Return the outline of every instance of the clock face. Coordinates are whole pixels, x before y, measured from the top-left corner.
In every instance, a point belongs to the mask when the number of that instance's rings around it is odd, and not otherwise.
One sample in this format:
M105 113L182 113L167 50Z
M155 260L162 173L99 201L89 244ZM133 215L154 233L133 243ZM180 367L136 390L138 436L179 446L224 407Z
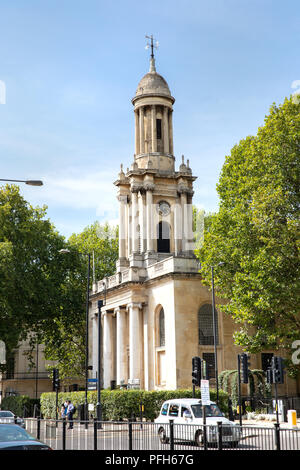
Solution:
M162 201L158 203L157 207L158 213L164 216L167 216L170 212L170 207L169 203L165 201Z

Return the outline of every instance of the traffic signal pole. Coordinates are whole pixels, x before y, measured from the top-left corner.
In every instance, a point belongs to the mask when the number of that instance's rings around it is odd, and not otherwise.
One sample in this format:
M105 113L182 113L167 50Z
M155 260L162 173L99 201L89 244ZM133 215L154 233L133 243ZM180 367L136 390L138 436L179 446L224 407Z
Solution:
M241 357L239 353L238 355L238 390L238 394L239 412L239 418L240 426L242 426L242 422L241 401L241 376L240 372L241 364Z

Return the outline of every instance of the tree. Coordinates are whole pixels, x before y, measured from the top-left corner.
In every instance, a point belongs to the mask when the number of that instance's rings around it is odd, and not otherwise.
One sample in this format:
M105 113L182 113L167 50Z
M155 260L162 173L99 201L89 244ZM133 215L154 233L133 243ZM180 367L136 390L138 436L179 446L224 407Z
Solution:
M5 342L8 355L12 349L16 347L21 340L26 338L29 331L31 332L31 338L38 338L43 330L45 318L50 322L55 318L60 308L62 298L60 288L65 278L65 269L57 251L65 247L64 238L56 232L49 220L45 219L46 207L40 208L34 208L20 195L19 188L13 185L7 185L0 189L0 339Z
M60 377L66 381L76 377L85 376L85 311L87 276L87 254L91 254L91 265L90 288L94 277L98 280L113 274L118 256L118 232L107 223L103 225L96 222L90 226L84 229L82 233L72 235L69 239L67 245L70 253L61 255L65 263L70 263L67 279L62 287L64 294L64 301L62 305L60 314L45 332L43 339L45 346L45 359L57 361Z
M228 300L227 306L219 307L230 314L240 327L235 336L235 342L249 352L257 352L267 348L284 348L292 352L291 347L292 342L300 337L299 293L299 197L300 115L300 105L292 99L286 99L282 105L277 106L273 104L263 126L259 128L257 135L248 137L237 144L226 158L217 187L220 199L219 212L212 216L203 246L199 252L204 282L210 284L210 266L225 262L215 270L215 285L220 295Z

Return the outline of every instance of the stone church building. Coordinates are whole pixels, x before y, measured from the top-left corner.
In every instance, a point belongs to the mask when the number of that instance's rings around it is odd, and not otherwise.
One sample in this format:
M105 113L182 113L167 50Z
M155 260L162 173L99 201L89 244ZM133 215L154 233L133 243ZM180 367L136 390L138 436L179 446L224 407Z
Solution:
M124 172L123 165L115 183L119 205L119 255L115 275L95 283L90 297L89 362L94 368L90 375L96 378L98 369L98 338L99 316L98 301L102 299L100 340L101 346L101 383L104 388L126 384L148 390L191 387L192 357L196 355L206 359L214 385L214 348L212 302L211 291L201 283L200 266L193 253L192 209L194 176L187 160L182 159L177 170L174 153L173 136L173 107L175 100L165 79L156 70L153 53L150 60L150 70L140 81L132 101L134 113L135 139L135 154L131 166ZM217 309L217 348L218 370L236 369L239 350L233 343L234 323ZM264 368L271 352L251 356L251 368ZM216 305L222 302L216 298Z

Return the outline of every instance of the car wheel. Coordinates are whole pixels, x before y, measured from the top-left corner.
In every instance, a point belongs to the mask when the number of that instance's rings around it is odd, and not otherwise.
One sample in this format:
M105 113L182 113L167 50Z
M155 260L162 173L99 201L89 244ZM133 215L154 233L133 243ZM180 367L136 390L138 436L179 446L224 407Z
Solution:
M202 447L204 444L203 439L203 435L202 430L201 432L200 430L196 432L195 439L196 444L198 447Z
M164 444L168 443L169 441L169 440L166 436L165 430L164 428L160 428L158 431L158 435L161 443Z

